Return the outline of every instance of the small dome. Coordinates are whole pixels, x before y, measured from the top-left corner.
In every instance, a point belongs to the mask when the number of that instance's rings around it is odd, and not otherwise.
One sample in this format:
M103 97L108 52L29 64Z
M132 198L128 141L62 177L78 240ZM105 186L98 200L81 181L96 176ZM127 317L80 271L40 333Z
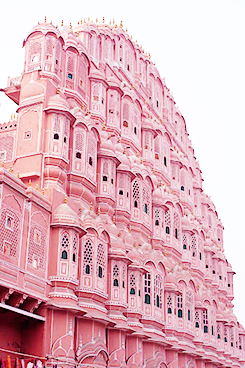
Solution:
M22 100L35 97L37 96L44 95L45 91L45 87L42 84L35 82L32 78L27 85L22 89L21 94L21 100Z
M102 142L100 146L100 150L101 149L114 152L114 147L112 142L110 138L107 139L103 141Z
M53 221L52 225L56 225L61 227L64 226L68 226L72 227L72 226L76 227L80 227L80 223L79 218L74 210L70 208L67 204L68 203L63 203L59 206L58 206L54 212L53 217Z
M67 111L69 111L69 105L65 98L62 98L60 94L58 93L53 96L49 98L47 105L47 108L54 108L58 110Z

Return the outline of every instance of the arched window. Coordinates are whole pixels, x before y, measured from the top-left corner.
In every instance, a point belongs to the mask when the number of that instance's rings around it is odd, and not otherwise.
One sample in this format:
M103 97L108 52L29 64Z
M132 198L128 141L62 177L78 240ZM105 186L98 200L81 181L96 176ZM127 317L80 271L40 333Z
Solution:
M147 213L148 212L147 205L146 203L144 206L144 212Z
M154 303L158 308L162 308L162 280L161 276L157 274L155 277L154 282Z
M181 186L181 191L184 191L184 186Z
M67 251L63 250L62 253L61 258L63 259L67 259Z
M189 309L187 314L188 318L189 322L191 319L191 311Z
M172 314L172 299L171 295L168 295L167 298L167 312L168 314Z
M182 318L183 316L183 301L182 294L179 294L177 297L177 314L179 318Z
M69 234L65 232L66 233L63 233L61 240L61 259L68 259L69 240Z
M80 152L76 152L76 158L81 159L81 153Z
M57 140L59 140L59 136L58 133L55 133L54 135L54 139Z
M113 286L118 287L119 285L119 268L117 264L115 266L114 264L113 271Z
M144 286L145 300L145 304L150 304L151 285L151 275L150 273L146 273L144 276L145 280L144 278Z
M130 285L130 293L131 295L135 295L136 281L135 275L132 273L131 272L129 281Z
M195 312L195 327L198 328L199 328L200 321L199 312L197 309Z
M98 244L97 253L97 276L100 278L104 278L105 274L106 263L107 261L106 253L106 249L104 245L100 243Z
M140 207L140 188L139 184L137 180L134 180L132 185L133 189L132 187L132 192L134 207L136 208Z
M171 223L170 212L168 209L165 213L165 226L166 234L170 234L170 227Z
M85 274L92 274L93 260L93 244L91 240L89 239L85 242L84 246L83 257L83 269Z
M204 311L203 309L203 319L204 333L208 333L208 312L206 308Z
M98 268L98 275L101 279L102 277L102 268L100 265Z
M85 269L85 273L88 274L90 274L90 265L86 265Z
M167 166L167 159L168 158L164 157L164 166Z

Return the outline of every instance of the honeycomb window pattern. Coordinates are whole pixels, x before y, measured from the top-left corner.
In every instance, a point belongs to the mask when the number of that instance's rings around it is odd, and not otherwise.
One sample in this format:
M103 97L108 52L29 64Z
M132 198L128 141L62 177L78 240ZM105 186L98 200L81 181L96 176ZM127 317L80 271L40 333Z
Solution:
M3 209L1 213L0 226L0 231L1 235L0 242L0 251L2 254L6 250L6 246L4 246L5 242L9 244L10 244L8 251L8 255L13 258L17 259L17 253L19 241L20 221L17 215L15 212L7 209ZM8 218L11 218L11 227L6 226Z
M93 268L93 244L91 240L89 239L85 242L84 246L83 255L83 273L86 274L92 274Z
M41 270L44 270L45 259L46 245L46 229L43 228L39 225L33 222L31 224L29 241L28 256L28 264L32 266L33 266L35 259L37 262L37 268ZM40 240L38 244L35 240L35 234L38 232L40 235Z
M104 245L100 243L98 244L97 255L97 276L99 276L99 267L101 267L102 271L102 278L106 277L105 276L106 260L106 250Z

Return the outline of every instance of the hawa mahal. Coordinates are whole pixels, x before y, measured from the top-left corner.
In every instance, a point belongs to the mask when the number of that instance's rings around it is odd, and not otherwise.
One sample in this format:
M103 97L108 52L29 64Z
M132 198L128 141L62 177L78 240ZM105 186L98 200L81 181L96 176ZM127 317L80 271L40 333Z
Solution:
M74 28L62 25L59 29L46 21L35 26L24 41L25 57L22 76L8 79L7 87L0 90L18 105L16 115L0 126L0 359L1 367L94 368L208 368L245 367L245 332L233 313L233 271L224 254L223 241L223 227L214 204L202 189L202 174L186 129L186 123L163 79L148 55L128 35L121 25L82 21Z

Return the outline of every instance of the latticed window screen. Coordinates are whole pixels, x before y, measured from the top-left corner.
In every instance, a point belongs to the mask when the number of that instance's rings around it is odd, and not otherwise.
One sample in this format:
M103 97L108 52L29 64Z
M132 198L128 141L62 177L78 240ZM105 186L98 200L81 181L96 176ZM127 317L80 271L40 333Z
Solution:
M196 245L196 237L197 236L193 235L191 237L191 246L192 256L195 257L196 257L197 252Z
M162 308L162 278L161 276L157 274L155 277L154 282L154 305L160 308Z
M195 327L199 328L200 324L200 315L198 310L196 310L195 313Z
M131 273L130 276L129 285L130 283L130 294L134 295L136 292L136 279L135 274Z
M73 241L72 254L72 258L73 262L76 262L77 258L78 244L78 238L76 234L73 237Z
M68 252L70 243L69 234L65 232L65 233L62 234L61 241L61 258L64 259L68 259Z
M206 308L204 311L203 309L203 321L204 333L207 333L208 331L208 312Z
M118 265L116 263L113 267L113 285L115 286L119 286L119 278L120 274Z
M172 296L169 294L168 293L167 300L167 313L171 314L172 312L173 305Z
M144 186L143 189L142 194L143 210L145 213L149 215L151 211L150 210L150 199L149 190L148 188Z
M59 133L60 133L61 129L60 119L56 116L55 115L53 122L53 131Z
M137 180L136 179L133 183L133 203L134 207L135 207L139 208L140 206L140 188L139 184Z
M183 298L182 294L178 294L180 295L177 295L177 309L178 317L181 317L182 319L183 315Z
M184 233L182 239L183 249L188 249L188 241L186 233L185 235Z
M0 227L0 231L1 235L0 240L0 249L1 253L11 257L16 258L17 254L18 245L19 237L19 230L20 221L18 216L12 211L8 209L3 209L1 214ZM10 226L7 225L9 224Z
M86 274L91 274L93 270L93 244L91 240L89 239L85 242L84 246L83 255L83 273Z
M104 245L100 243L98 244L97 253L97 276L104 278L105 274L106 264L106 250Z
M144 276L144 288L145 298L145 302L146 304L150 304L151 285L151 275L150 273L146 273Z
M165 225L166 233L169 234L170 234L171 222L170 212L168 209L165 213Z
M42 38L37 38L39 39L31 40L29 46L28 65L28 71L31 71L37 68L41 68L41 62L42 44Z
M159 226L160 224L161 219L160 218L160 209L155 209L154 213L155 223L156 226Z
M227 342L228 342L228 331L227 326L224 326L224 341Z
M176 239L180 239L180 221L179 216L175 211L174 216L174 233L175 231L174 235Z
M129 124L130 116L130 104L128 102L124 102L123 107L123 120L128 122Z

